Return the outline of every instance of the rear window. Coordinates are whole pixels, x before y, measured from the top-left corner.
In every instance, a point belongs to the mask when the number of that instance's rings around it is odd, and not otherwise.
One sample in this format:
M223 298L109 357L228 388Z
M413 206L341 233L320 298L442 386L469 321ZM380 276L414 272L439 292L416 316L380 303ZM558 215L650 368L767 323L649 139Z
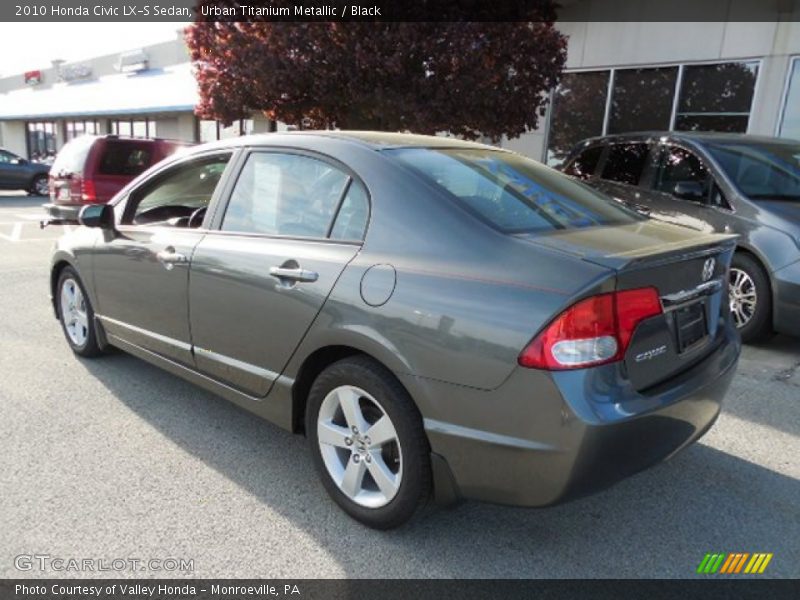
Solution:
M614 144L610 146L602 174L603 179L631 185L638 185L645 166L648 154L648 145L644 143L629 143L627 144Z
M752 200L800 200L800 144L788 142L777 143L711 144L707 148L739 189Z
M64 145L57 155L51 169L54 174L58 174L62 172L79 174L83 172L87 157L93 144L98 138L89 135L76 138Z
M132 143L108 141L106 145L97 171L102 175L136 176L150 166L153 147Z
M385 150L423 177L452 196L465 209L504 233L521 233L542 232L635 222L642 218L602 194L545 166L512 153L483 149L441 149L408 148Z

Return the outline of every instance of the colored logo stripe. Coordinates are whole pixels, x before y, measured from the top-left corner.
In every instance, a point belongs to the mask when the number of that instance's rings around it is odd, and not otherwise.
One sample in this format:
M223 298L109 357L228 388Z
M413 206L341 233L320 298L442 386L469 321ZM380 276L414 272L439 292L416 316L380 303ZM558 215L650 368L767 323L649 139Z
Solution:
M707 553L696 569L696 573L707 574L737 574L741 573L750 574L762 574L773 557L773 553Z

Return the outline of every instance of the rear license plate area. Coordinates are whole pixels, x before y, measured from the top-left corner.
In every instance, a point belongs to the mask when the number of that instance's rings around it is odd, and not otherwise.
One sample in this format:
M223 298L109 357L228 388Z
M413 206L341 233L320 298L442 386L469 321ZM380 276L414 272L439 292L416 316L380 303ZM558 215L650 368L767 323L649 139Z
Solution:
M61 187L58 191L58 199L64 201L69 200L71 196L70 189L67 187Z
M678 352L682 352L694 346L706 338L708 334L708 330L706 320L705 302L702 301L677 309L675 313Z

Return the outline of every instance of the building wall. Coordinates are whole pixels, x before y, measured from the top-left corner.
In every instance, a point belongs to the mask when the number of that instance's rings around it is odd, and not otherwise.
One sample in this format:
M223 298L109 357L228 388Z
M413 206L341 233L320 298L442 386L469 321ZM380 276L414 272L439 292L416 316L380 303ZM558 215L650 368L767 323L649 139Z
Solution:
M800 8L793 13L781 13L768 9L769 4L758 0L734 0L718 3L719 22L643 22L633 20L644 15L658 14L659 7L666 15L691 5L693 0L672 0L667 6L660 0L642 0L622 6L614 0L581 0L565 3L561 18L556 27L568 37L567 70L589 70L613 67L653 66L747 59L761 60L748 130L752 134L775 135L780 115L791 57L800 53ZM548 117L541 121L539 129L512 140L504 140L501 146L513 149L540 160L545 158ZM745 14L752 15L754 10L763 16L763 21L735 22ZM606 18L616 11L625 21L593 21L588 19Z
M25 123L21 121L9 121L5 122L0 122L0 144L6 149L23 157L27 155L26 142L26 136Z

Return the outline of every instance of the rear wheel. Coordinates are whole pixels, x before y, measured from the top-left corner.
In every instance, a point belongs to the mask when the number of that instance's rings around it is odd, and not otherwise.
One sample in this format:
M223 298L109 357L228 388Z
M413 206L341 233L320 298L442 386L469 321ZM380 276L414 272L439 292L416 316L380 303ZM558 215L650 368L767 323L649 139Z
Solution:
M317 377L310 391L306 416L306 430L311 446L314 462L328 493L337 504L353 518L373 528L386 529L398 526L409 520L426 504L431 488L431 473L429 449L418 410L397 380L383 367L366 356L341 360L326 369Z
M741 253L736 253L732 260L729 279L729 297L731 314L744 342L748 343L762 341L772 335L771 318L771 291L768 277L761 265L749 255Z
M93 310L88 297L78 275L72 267L65 267L60 274L57 287L57 298L59 317L65 337L71 349L77 354L84 357L94 357L102 353L97 342L96 335Z
M49 194L48 179L46 175L42 175L36 177L33 181L30 189L30 193L35 195L42 196L46 196Z

